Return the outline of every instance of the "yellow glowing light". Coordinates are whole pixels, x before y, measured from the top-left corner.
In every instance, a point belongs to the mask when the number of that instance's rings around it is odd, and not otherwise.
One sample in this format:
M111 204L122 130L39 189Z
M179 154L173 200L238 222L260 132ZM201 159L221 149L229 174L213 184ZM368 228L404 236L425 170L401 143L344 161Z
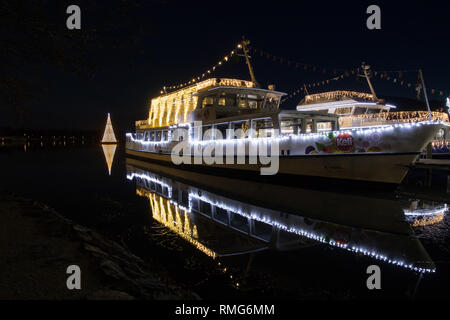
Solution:
M306 95L305 98L305 103L310 103L324 101L332 100L336 100L342 98L361 99L365 100L374 101L376 100L374 96L371 94L353 91L338 90L336 91L326 92L322 93Z
M113 129L110 117L110 114L108 113L107 121L103 137L101 142L104 143L117 143L117 142Z
M434 224L442 221L444 217L444 213L440 214L438 214L431 217L425 217L417 219L414 220L412 224L413 227L425 226Z
M141 120L136 122L136 127L142 129L168 126L188 121L188 116L197 106L197 96L194 96L197 92L214 87L222 86L246 87L251 88L255 86L253 82L236 79L232 79L220 78L220 83L217 78L210 78L175 91L165 94L163 94L151 100L148 120ZM210 69L206 72L210 73Z
M108 169L109 175L111 175L111 170L114 158L115 153L117 146L116 144L102 144L102 147L103 151L106 161Z
M150 206L152 211L152 215L154 219L196 247L200 251L214 259L217 257L217 254L197 240L198 234L196 225L192 223L186 211L184 211L184 226L183 224L177 207L171 204L169 200L155 193L152 193L142 187L136 190L137 195L145 197L149 199ZM175 220L173 214L175 210Z

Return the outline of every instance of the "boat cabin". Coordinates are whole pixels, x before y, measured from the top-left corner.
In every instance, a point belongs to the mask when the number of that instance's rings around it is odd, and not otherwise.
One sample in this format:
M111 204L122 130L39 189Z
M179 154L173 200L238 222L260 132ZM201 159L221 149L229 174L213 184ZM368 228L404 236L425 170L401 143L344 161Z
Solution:
M337 90L339 91L334 91L308 95L297 105L297 111L315 111L325 113L335 114L341 116L357 116L367 114L387 113L391 108L395 108L395 106L383 103L383 100L375 98L373 94L360 92Z

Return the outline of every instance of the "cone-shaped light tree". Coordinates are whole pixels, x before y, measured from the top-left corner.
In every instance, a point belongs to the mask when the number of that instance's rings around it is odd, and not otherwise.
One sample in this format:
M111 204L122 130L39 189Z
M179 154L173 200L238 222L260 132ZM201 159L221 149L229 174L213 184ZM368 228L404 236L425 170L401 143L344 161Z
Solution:
M113 129L110 117L110 115L108 112L108 116L106 125L103 137L101 143L117 143L117 142Z

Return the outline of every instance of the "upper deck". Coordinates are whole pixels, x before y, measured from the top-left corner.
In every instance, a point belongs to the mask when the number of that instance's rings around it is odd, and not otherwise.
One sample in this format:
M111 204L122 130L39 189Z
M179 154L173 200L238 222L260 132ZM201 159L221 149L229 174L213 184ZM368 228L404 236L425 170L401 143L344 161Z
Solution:
M211 78L206 80L176 91L159 96L151 100L151 104L148 119L135 122L137 129L145 129L169 126L181 123L190 122L195 120L210 121L218 118L231 116L245 113L278 110L281 96L285 93L269 90L256 88L254 82L236 79Z
M392 108L396 107L388 104L384 104L382 100L378 99L372 94L362 92L339 90L337 91L333 91L307 95L297 106L297 111L314 111L325 112L342 116L354 116L364 114L371 114L375 113L388 112Z

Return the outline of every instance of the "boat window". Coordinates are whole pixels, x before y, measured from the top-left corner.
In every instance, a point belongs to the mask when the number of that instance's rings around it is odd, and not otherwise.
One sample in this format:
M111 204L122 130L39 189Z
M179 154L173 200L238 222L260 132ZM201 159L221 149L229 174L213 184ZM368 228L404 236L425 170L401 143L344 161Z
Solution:
M209 95L211 96L207 96L203 97L202 102L202 108L209 107L209 106L213 106L214 104L214 98L215 96L213 95Z
M167 198L168 198L169 194L168 188L167 186L163 186L162 189L162 195Z
M174 184L172 187L172 199L176 201L178 201L178 184Z
M214 139L214 133L212 129L212 125L206 125L208 126L203 126L203 140L210 140Z
M262 96L249 94L247 98L248 103L248 107L252 109L260 109L262 108L263 98Z
M312 125L313 124L309 123L306 125L306 129L305 133L311 133L312 131Z
M247 103L246 98L247 98L245 94L239 94L237 95L238 101L238 106L242 108L246 108L247 107Z
M163 141L167 141L168 139L168 131L163 131L162 134L162 139Z
M298 119L284 119L280 121L280 126L281 134L291 134L298 133L298 129L299 125Z
M228 215L227 210L224 209L219 207L215 207L215 209L214 218L219 221L225 224L228 224Z
M191 199L191 209L197 211L198 213L199 209L199 200L195 198Z
M181 192L181 205L187 208L189 207L189 197L188 192L187 192L183 190Z
M218 106L226 106L226 93L224 92L222 92L219 97L218 104Z
M222 92L219 98L218 102L218 106L235 107L236 107L237 103L236 101L237 99L237 95L235 94L230 93Z
M234 214L230 214L231 221L230 222L231 226L243 232L248 233L249 231L249 226L248 219L242 216L232 213Z
M318 122L317 125L317 130L318 132L323 131L331 131L333 128L332 122L328 121L329 122Z
M382 110L377 108L368 108L367 113L368 114L376 114L382 112L380 111L384 111L386 110Z
M272 230L273 228L270 224L258 221L254 221L254 226L252 234L257 237L263 240L268 241L270 240L272 234Z
M344 115L351 115L352 111L352 107L339 107L341 108L336 108L335 114Z
M273 134L273 128L274 128L272 119L270 118L263 118L261 119L253 119L252 122L252 129L254 130L256 138L257 137L271 137Z
M277 110L279 106L280 98L279 96L271 93L268 93L265 100L264 109L275 110Z
M206 215L211 216L212 216L212 213L211 204L207 202L200 200L200 212Z
M162 188L161 184L157 183L156 184L156 193L159 193L157 194L162 195Z
M234 139L239 139L244 138L248 135L248 131L250 128L250 120L245 120L247 121L238 121L232 122L232 129L234 129L233 134L234 132Z
M218 124L214 125L215 131L215 138L216 140L223 139L227 139L227 134L226 130L228 129L229 125L229 123L220 123L222 124Z
M155 137L155 141L161 141L161 131L156 131Z
M367 107L355 107L355 111L354 109L353 115L361 115L366 113L367 109Z
M151 131L150 133L150 137L149 141L155 141L155 131Z
M144 141L148 141L148 132L145 132L144 135Z

